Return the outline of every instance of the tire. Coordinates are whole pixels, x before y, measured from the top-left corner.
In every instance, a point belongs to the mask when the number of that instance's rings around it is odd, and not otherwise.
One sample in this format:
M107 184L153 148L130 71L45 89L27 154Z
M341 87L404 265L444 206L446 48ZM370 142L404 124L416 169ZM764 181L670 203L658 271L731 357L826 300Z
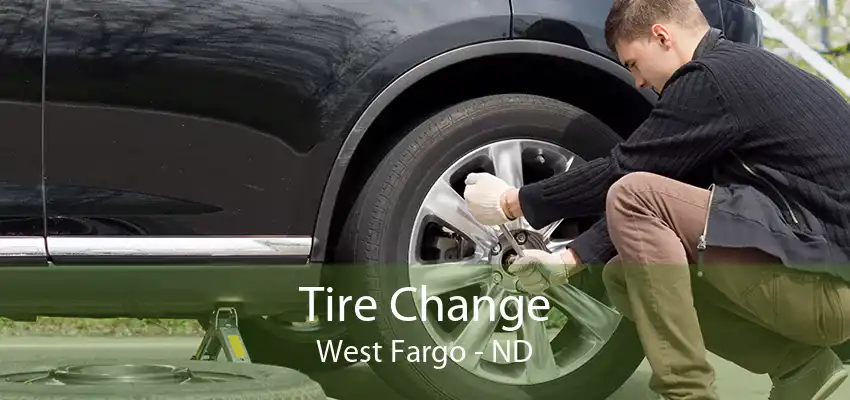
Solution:
M366 359L377 374L394 389L412 399L434 400L450 399L465 400L474 398L501 399L533 398L543 400L576 397L584 400L605 399L630 377L644 358L634 326L623 318L608 341L595 356L567 375L542 383L515 383L507 379L482 376L450 360L441 370L426 362L410 362L401 354L393 361L393 340L403 340L403 347L414 346L420 349L438 344L421 321L407 322L397 319L390 308L392 297L399 289L412 286L409 271L409 247L420 206L433 183L461 157L480 146L511 139L536 140L565 147L585 160L606 156L612 147L622 139L603 123L580 109L555 100L536 96L507 94L484 97L460 103L432 116L410 132L386 155L362 190L345 225L337 252L339 260L352 265L338 268L341 278L335 285L334 295L341 292L356 299L367 296L375 300L374 322L365 322L348 314L349 333L356 346L381 346L380 360ZM600 276L584 274L575 285L601 299L605 295ZM406 293L398 298L398 312L415 316L414 294ZM462 184L454 189L462 193Z
M323 400L327 398L321 386L303 374L289 369L258 364L181 360L175 360L167 365L178 368L187 368L194 374L193 379L209 377L213 374L220 376L236 375L244 378L225 382L190 382L182 384L160 380L132 384L120 383L72 384L67 384L73 382L81 383L80 378L64 378L65 385L30 383L20 383L21 380L45 377L45 372L65 366L132 365L150 365L149 361L114 359L73 358L47 361L6 362L0 364L0 397L20 400L33 399L96 400L103 399L118 400L122 399L165 398L172 400L196 400L214 398L222 400Z

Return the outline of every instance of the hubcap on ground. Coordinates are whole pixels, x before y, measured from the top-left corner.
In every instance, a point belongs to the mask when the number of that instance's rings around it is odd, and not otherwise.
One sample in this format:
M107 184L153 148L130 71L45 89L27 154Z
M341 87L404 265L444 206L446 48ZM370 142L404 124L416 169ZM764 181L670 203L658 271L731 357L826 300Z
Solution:
M456 346L465 349L465 356L457 364L476 375L493 381L517 385L543 383L564 376L582 365L601 349L616 329L621 317L616 310L569 284L549 289L545 295L554 310L547 313L551 321L558 311L566 317L567 323L555 329L526 315L529 296L517 290L517 279L507 272L507 267L516 255L500 228L481 225L470 215L463 197L464 180L470 172L490 172L516 187L543 179L583 162L579 157L563 148L548 142L526 139L519 139L491 143L467 153L447 169L430 188L420 208L413 227L409 251L409 284L416 289L426 286L427 295L440 297L444 306L442 316L447 316L447 309L459 304L449 299L453 296L462 296L471 307L477 307L478 320L473 318L477 310L467 311L469 322L439 322L434 315L420 316L426 329L437 344L450 348ZM545 249L551 252L562 251L570 241L569 237L553 238L563 221L558 221L538 230L533 229L524 218L506 224L523 248ZM522 296L524 302L521 328L511 333L503 328L516 326L516 321L490 320L491 311L490 302L475 303L473 296L485 296L494 300L496 316L500 314L499 304L509 296ZM501 343L501 349L506 349L517 339L525 340L532 346L531 354L512 355L511 360L504 359L500 350L494 350L493 341ZM418 309L422 308L420 292L412 295ZM510 300L508 315L515 316L518 310Z
M67 366L44 371L35 371L10 374L0 376L3 381L30 384L63 385L88 385L139 384L155 385L172 384L207 383L213 382L224 383L240 380L253 379L242 375L193 370L167 365L86 365L84 366Z

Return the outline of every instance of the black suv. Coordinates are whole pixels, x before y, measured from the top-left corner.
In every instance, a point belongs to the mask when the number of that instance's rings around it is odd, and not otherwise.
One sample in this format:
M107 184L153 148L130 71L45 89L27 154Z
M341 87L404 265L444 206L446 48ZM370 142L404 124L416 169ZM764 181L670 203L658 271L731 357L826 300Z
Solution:
M2 123L0 257L0 315L25 321L36 316L205 318L218 307L235 307L252 361L310 371L343 367L351 362L320 361L316 340L342 339L351 344L460 345L468 357L439 369L428 363L374 362L373 369L400 393L423 399L563 399L579 393L582 400L605 398L630 376L643 357L634 329L607 305L599 276L583 275L568 288L553 292L551 301L560 311L560 324L525 323L518 334L509 330L510 323L406 321L393 317L389 306L399 288L427 285L429 296L511 295L514 283L500 266L512 250L496 230L476 223L465 210L462 197L463 179L470 171L491 171L517 185L538 180L604 155L643 121L657 96L650 91L636 89L631 75L604 45L603 26L610 0L4 0L0 17L0 119ZM377 300L376 321L361 324L350 313L344 321L306 321L308 294L299 287L335 287L332 295L371 296ZM708 19L731 39L761 46L761 24L749 0L699 0ZM518 222L523 246L553 249L562 247L595 220L565 220L537 232ZM476 354L497 331L536 343L530 361L511 363ZM399 312L408 315L418 309L419 294L406 292L396 299Z

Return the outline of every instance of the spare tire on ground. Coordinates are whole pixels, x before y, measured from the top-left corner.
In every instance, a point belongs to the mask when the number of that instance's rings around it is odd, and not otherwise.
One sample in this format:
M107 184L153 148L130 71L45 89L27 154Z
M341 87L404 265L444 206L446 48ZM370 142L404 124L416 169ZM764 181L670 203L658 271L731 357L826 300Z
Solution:
M326 395L320 385L301 372L282 367L258 364L186 360L177 360L165 363L147 360L71 358L65 359L37 361L4 361L0 366L0 398L13 398L17 400L36 399L90 400L109 399L145 399L194 400L214 398L218 400L327 400Z

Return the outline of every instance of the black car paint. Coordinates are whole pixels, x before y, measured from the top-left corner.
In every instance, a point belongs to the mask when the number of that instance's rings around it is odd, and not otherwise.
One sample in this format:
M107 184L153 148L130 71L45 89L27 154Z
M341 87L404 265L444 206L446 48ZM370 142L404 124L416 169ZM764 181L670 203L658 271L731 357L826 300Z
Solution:
M352 122L374 94L407 67L460 44L507 37L510 22L509 5L503 0L455 3L450 12L439 2L393 0L380 2L262 0L258 2L170 0L64 0L52 6L47 46L45 155L48 217L142 217L159 222L141 235L311 235L327 173ZM176 211L134 196L137 202L99 205L99 197L65 194L105 189L197 204ZM55 234L81 234L72 230Z
M432 56L462 45L514 36L559 42L608 55L600 29L610 4L603 1L514 1L514 27L510 27L510 5L502 0L454 3L449 9L438 2L350 2L340 1L306 2L267 0L259 2L179 0L65 0L51 3L47 48L44 150L47 215L56 234L100 234L89 224L59 225L60 218L127 217L140 216L160 222L125 234L166 235L312 235L324 180L349 128L374 94L405 70ZM562 19L530 21L535 9ZM105 190L121 194L126 201L112 201L116 196L94 194Z
M342 178L359 139L382 110L396 97L415 82L446 67L479 57L506 53L543 54L579 61L601 70L617 78L627 80L633 84L630 74L620 66L614 53L607 47L604 37L604 23L611 5L612 1L576 0L572 1L556 0L511 0L512 14L511 37L516 43L524 39L533 41L524 45L502 41L488 42L489 46L471 45L456 49L432 58L421 64L411 66L412 70L396 79L373 100L355 123L342 147L331 171L321 202L313 235L315 239L311 260L323 262L326 257L331 216ZM729 28L726 32L730 39L761 46L761 22L752 11L752 6L747 7L729 0L698 0L699 5L712 26L720 28ZM648 90L642 90L640 94L650 102L655 101L656 95Z
M44 235L43 208L43 198L40 186L42 177L42 111L43 31L45 12L45 2L38 0L8 0L3 3L3 11L0 15L0 133L4 142L0 149L0 236L6 236L39 238ZM0 263L13 262L17 264L45 264L44 257L20 258L14 249L0 249Z
M214 0L6 0L0 30L5 41L0 57L0 106L5 142L0 159L3 174L2 235L42 237L68 235L190 236L195 235L315 235L314 259L321 262L335 194L358 136L369 128L369 112L377 113L409 83L399 77L418 65L421 77L451 63L505 51L549 54L581 59L628 82L629 76L605 46L601 27L611 1L585 0L491 0L451 2L396 0L352 2L341 0ZM31 307L61 313L60 299L76 299L76 311L115 313L124 294L140 300L131 307L133 313L189 312L215 301L217 289L242 294L252 290L257 313L280 309L284 302L304 297L292 292L300 283L315 284L318 265L292 270L257 267L252 273L236 264L231 272L220 269L199 289L180 292L204 266L121 267L126 274L108 272L110 266L62 265L46 269L42 279L38 269L5 266L0 309L20 311L29 298ZM734 39L761 36L745 32L753 15L728 0L700 0L711 23L727 27ZM305 272L282 292L275 282ZM23 290L34 280L42 281L38 290ZM68 293L68 280L85 283ZM161 278L144 279L145 270ZM23 259L0 255L20 265ZM183 299L182 309L168 306ZM47 257L34 259L47 266Z

